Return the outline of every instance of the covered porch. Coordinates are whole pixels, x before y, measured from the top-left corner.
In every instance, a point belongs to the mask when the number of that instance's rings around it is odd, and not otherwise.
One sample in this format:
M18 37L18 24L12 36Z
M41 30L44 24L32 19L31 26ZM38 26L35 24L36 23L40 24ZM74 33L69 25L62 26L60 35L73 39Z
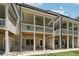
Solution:
M8 40L10 41L8 42L8 49L9 49L9 52L13 51L14 49L18 49L14 47L16 46L16 35L12 33L9 30L7 34L5 29L0 29L0 55L2 55L2 54L6 53L6 48L7 46L6 45L7 45L6 41L8 36ZM7 35L9 35L7 36ZM19 46L19 45L18 46Z
M42 50L46 49L44 50L49 49L53 49L53 45L52 47L53 41L52 43L53 39L53 36L54 35L45 33L45 37L44 38L44 33L37 33L36 31L35 36L35 47L34 44L34 33L32 32L23 32L22 35L22 51L32 51L33 50L34 52L34 48L36 50ZM44 41L45 39L45 43Z

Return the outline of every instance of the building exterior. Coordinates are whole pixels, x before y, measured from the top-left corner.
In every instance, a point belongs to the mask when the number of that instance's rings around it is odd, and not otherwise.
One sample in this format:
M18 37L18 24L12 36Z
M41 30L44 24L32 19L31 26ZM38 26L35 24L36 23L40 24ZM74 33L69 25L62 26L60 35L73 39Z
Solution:
M11 51L31 51L44 50L44 51L48 49L54 50L57 49L61 49L78 48L79 46L79 21L76 20L67 16L65 16L55 12L47 10L45 10L35 7L25 4L0 4L0 49L5 51L5 53L9 53Z

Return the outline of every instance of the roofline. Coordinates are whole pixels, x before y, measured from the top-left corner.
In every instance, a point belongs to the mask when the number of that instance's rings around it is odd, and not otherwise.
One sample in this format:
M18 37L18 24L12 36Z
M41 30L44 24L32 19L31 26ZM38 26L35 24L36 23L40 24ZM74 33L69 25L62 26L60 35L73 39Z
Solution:
M48 11L37 7L26 4L22 3L22 4L17 3L17 5L18 5L28 8L35 10L42 12L53 15L58 16L58 14L49 13Z
M23 4L17 3L15 4L25 7L36 10L42 12L53 15L57 16L61 16L66 17L73 20L78 21L75 19L70 17L56 12L52 11L53 12L48 12L48 11L37 7L26 4L22 3Z

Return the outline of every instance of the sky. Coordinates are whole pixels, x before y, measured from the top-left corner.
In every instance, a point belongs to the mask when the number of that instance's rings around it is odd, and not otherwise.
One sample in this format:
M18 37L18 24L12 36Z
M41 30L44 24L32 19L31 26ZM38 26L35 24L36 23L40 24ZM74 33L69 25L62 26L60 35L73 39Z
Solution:
M63 14L72 18L77 18L75 17L79 16L79 4L77 3L28 3L28 4L42 9L49 10L60 13L61 14Z

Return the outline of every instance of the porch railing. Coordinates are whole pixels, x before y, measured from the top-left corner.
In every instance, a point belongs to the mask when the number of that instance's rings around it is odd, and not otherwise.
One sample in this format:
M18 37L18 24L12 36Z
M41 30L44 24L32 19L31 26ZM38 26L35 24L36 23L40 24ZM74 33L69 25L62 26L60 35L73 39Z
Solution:
M42 26L36 25L35 28L37 32L44 32L44 27Z
M22 29L21 27L22 31L26 31L24 32L29 31L34 31L34 25L28 24L22 24ZM67 33L67 29L62 29L62 34L66 35L69 34L70 35L75 34L73 35L78 35L78 31L74 31L74 34L72 30L68 30L70 32L68 33ZM44 27L42 26L36 25L35 28L36 32L44 32ZM47 27L45 27L45 32L49 33L53 33L53 28ZM59 33L60 35L60 29L59 29L54 32L54 33L58 35Z
M70 32L68 33L67 33L67 29L62 29L62 34L66 35L64 34L74 35L72 34L77 35L78 35L78 31L74 31L74 34L72 30L68 30ZM55 31L55 34L60 34L60 29L59 29Z
M4 27L5 25L5 20L4 19L0 19L0 27Z
M45 27L45 32L53 33L53 28L47 27Z
M28 24L22 24L22 28L21 26L22 31L34 31L34 25ZM42 26L36 25L35 28L36 32L44 32L44 27ZM45 31L49 33L53 33L53 29L49 27L45 27Z
M23 32L24 31L33 31L34 30L34 26L29 24L22 24L21 28Z
M78 31L74 31L74 35L78 35Z

